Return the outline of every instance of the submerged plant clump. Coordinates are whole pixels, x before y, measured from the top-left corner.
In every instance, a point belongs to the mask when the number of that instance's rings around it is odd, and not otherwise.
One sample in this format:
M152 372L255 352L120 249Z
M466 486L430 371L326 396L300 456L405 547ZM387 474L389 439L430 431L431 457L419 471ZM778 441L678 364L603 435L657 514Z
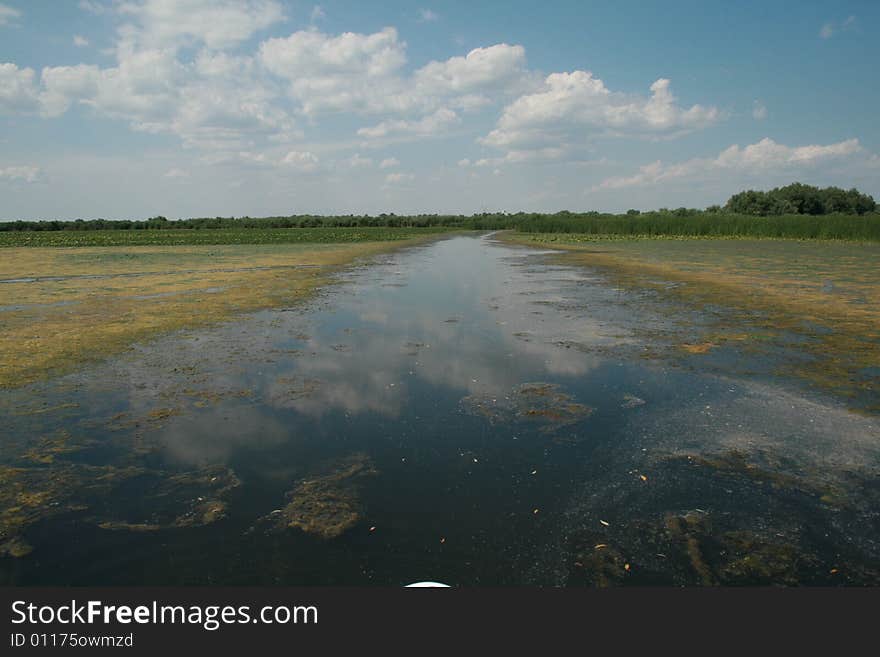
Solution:
M295 528L322 539L329 539L339 537L358 523L364 514L360 493L360 487L364 479L378 474L369 457L362 453L356 453L332 464L321 474L301 481L288 493L289 503L281 509L273 512L265 518L276 528Z
M494 396L483 393L469 395L461 400L462 407L467 413L484 417L491 423L508 423L518 421L531 421L539 423L541 432L551 433L576 423L590 416L594 410L585 405L575 402L571 396L561 391L559 386L551 383L538 382L521 384L505 396Z
M763 452L748 454L734 450L713 454L677 454L652 461L650 477L634 475L621 481L592 481L593 492L572 515L578 522L569 535L570 564L568 585L613 586L628 584L682 586L877 584L880 580L880 551L872 541L858 541L851 538L876 522L874 510L880 501L868 481L851 474L852 480L833 484L785 459Z

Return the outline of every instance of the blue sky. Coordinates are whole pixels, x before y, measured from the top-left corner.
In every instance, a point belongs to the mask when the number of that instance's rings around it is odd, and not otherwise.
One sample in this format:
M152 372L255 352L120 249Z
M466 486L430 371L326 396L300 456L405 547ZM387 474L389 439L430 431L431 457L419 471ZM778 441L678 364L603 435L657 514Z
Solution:
M858 188L880 198L880 131L877 126L880 2L382 2L298 2L275 0L0 0L0 219L228 216L304 213L539 211L708 206L743 188L767 188L793 181Z

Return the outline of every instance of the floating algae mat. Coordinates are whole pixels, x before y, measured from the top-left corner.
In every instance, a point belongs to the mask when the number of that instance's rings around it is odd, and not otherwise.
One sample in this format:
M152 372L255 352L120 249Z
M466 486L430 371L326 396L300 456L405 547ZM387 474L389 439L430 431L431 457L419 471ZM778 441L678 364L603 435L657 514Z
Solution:
M867 403L859 414L848 409L853 400L811 387L779 366L811 359L797 332L776 331L766 339L718 339L721 306L684 303L654 287L623 286L603 269L560 262L545 250L501 244L489 236L448 238L382 255L341 271L312 297L229 319L212 327L185 327L65 374L3 391L0 403L0 585L175 584L397 585L435 579L454 585L547 585L551 586L880 584L880 419ZM77 304L62 307L76 323ZM730 334L757 330L732 324Z

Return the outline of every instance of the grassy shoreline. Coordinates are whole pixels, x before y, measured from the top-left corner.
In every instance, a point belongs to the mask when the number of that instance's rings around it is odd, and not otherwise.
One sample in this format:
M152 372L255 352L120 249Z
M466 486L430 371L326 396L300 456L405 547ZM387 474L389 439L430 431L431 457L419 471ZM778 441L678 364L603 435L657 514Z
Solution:
M96 247L21 247L5 249L0 264L0 280L20 280L0 284L0 389L18 387L69 372L83 364L126 351L132 344L178 330L210 326L249 312L292 305L332 281L332 274L365 258L443 236L435 233L414 238L385 241L334 243Z
M87 247L110 246L168 246L258 244L331 244L346 243L391 242L445 234L462 230L453 227L400 228L388 227L362 227L354 228L340 227L336 228L252 228L218 229L105 230L11 231L0 232L0 247L10 248L21 247Z

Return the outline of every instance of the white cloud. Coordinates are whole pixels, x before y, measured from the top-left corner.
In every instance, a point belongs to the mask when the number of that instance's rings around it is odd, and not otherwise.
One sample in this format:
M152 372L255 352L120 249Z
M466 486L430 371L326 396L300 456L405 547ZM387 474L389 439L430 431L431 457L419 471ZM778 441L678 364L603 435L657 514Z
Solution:
M98 15L103 15L112 9L109 6L96 0L80 0L78 4L79 8L86 12Z
M410 173L390 173L385 178L385 184L390 185L405 183L413 181L416 177Z
M103 13L118 26L111 65L46 66L41 73L11 64L0 64L0 113L58 116L76 106L93 119L108 118L125 122L135 131L176 136L185 148L199 151L185 162L169 161L155 171L153 179L182 179L196 163L222 165L228 170L271 169L304 172L339 170L353 177L352 167L381 167L387 186L416 180L412 173L400 173L398 159L355 155L393 142L447 135L476 111L495 106L501 113L494 130L482 141L501 150L466 164L486 172L526 162L559 161L577 154L574 146L594 135L669 136L701 128L719 119L718 109L699 106L683 107L673 98L665 78L653 83L650 96L634 96L608 91L602 81L583 71L553 74L541 80L527 68L525 48L501 42L419 66L407 62L407 45L392 26L370 33L327 34L314 28L263 40L257 47L241 47L260 31L283 20L282 3L277 0L116 0L101 3L91 0L79 3L86 12ZM349 124L357 116L361 128L346 138L304 143L304 128L328 132ZM316 5L311 20L322 18ZM75 44L89 41L77 34Z
M79 47L87 47L90 43L88 39L80 35L74 35L73 42L74 46Z
M302 172L311 172L317 170L319 163L319 159L314 153L306 151L290 151L281 159L281 164Z
M41 77L43 90L40 95L41 110L44 116L53 117L63 114L75 100L90 98L97 96L101 77L101 73L98 67L80 64L75 66L49 67L44 68Z
M768 112L766 106L759 100L755 100L753 104L752 115L755 120L763 120L767 118Z
M742 148L735 144L723 151L715 158L696 158L679 163L665 164L659 160L643 166L632 176L607 178L593 189L619 189L652 185L673 180L696 180L719 174L760 174L770 172L784 172L808 168L824 162L842 159L855 155L863 150L857 138L828 145L809 145L797 147L789 147L778 143L769 138L765 138L760 141Z
M374 162L372 158L367 157L363 157L359 154L356 153L347 160L348 165L353 168L362 168L371 167Z
M327 17L323 8L319 5L314 5L310 13L310 22L314 23Z
M414 81L421 94L467 94L476 91L486 92L493 89L497 90L505 85L518 81L524 75L525 51L522 46L502 43L488 47L472 49L466 56L453 57L443 61L432 61L417 71L414 76Z
M35 72L30 68L20 68L12 63L0 63L0 114L21 114L37 111L39 107L39 95L35 80Z
M842 157L856 153L862 150L858 139L852 139L828 145L810 145L798 147L790 147L779 144L769 138L765 138L756 143L742 148L735 144L722 152L715 161L720 168L769 168L793 164L812 164L822 160Z
M430 9L424 8L419 10L419 22L426 23L431 22L435 22L439 19L439 15Z
M0 71L0 112L57 117L77 105L89 108L97 116L126 121L136 131L179 136L185 146L213 152L215 162L241 160L240 153L268 149L303 138L294 116L306 115L311 126L330 113L381 114L384 120L361 130L361 136L374 141L382 137L415 138L437 135L461 120L457 113L484 107L517 85L526 74L524 48L501 43L442 61L432 61L410 74L405 73L406 45L392 26L371 34L347 33L331 35L312 29L264 40L253 54L224 51L283 18L278 0L182 0L115 0L111 4L88 0L79 5L86 11L106 14L121 20L114 49L115 65L104 67L84 64L45 67L39 80L33 70L6 64ZM85 44L88 40L77 35L74 43Z
M260 47L259 58L263 66L273 74L288 81L290 96L301 103L302 111L311 115L328 111L376 112L391 109L406 110L412 107L401 94L395 75L406 62L405 44L398 39L397 31L390 27L373 34L344 33L335 37L313 30L296 32L285 38L274 38L263 42Z
M357 135L370 139L377 139L395 135L413 135L422 137L439 135L458 123L460 123L460 119L455 112L446 108L441 108L432 114L415 121L401 120L384 121L372 127L361 128L357 131Z
M46 116L57 116L75 102L86 105L104 115L129 121L133 129L146 132L174 134L180 137L185 145L206 148L247 148L255 135L281 135L295 133L294 124L288 113L273 102L280 93L264 80L251 58L201 51L194 62L181 63L170 50L145 50L121 55L117 66L103 69L94 66L48 67L43 70L42 79L45 90L41 97Z
M40 178L41 170L39 166L11 166L4 168L0 168L0 180L21 181L28 183L36 182Z
M661 78L651 84L651 97L638 97L609 91L602 80L585 71L575 71L571 73L554 73L546 77L543 90L521 96L505 108L496 128L480 141L485 144L501 148L546 146L552 144L565 146L594 135L675 136L707 127L721 119L721 113L717 108L694 105L688 108L680 107L670 89L670 80Z
M188 171L178 168L170 168L163 176L164 178L173 179L184 179L189 178L190 175Z
M14 8L8 6L4 4L0 4L0 27L14 24L15 20L21 16L21 12Z
M481 107L491 102L485 94L499 92L517 83L524 75L525 53L523 47L504 44L475 49L463 57L453 57L445 61L432 61L408 77L402 73L407 60L406 45L393 27L371 34L347 33L333 36L312 30L295 32L288 37L270 39L261 44L259 58L265 69L289 83L289 93L307 115L313 116L329 112L382 113L432 113L442 106L468 110Z
M554 161L563 159L569 153L568 149L561 147L548 147L544 148L531 150L514 150L508 151L503 157L483 158L473 161L466 158L458 161L458 166L463 167L498 167L504 165L530 163L542 161Z
M211 49L222 49L236 45L249 38L255 33L285 19L282 8L278 0L142 0L126 2L118 5L118 13L133 18L135 23L125 25L119 30L122 37L121 48L172 48L182 45L203 45Z
M827 40L838 34L849 31L856 27L856 17L851 15L841 22L830 21L822 25L819 34L820 38Z

